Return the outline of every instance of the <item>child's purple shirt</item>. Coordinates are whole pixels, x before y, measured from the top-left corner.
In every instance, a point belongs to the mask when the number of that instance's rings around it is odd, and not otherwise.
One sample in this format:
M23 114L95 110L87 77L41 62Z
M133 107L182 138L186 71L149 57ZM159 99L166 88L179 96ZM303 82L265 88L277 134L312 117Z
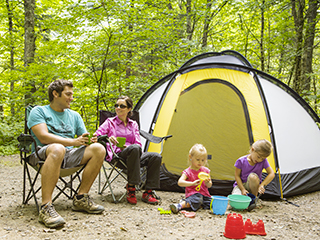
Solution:
M247 159L248 155L241 157L236 161L234 166L239 169L241 169L241 173L240 176L243 183L247 182L247 179L250 173L255 173L259 176L260 180L261 183L262 179L262 170L267 168L270 167L270 166L267 159L265 159L261 162L257 163L253 166L250 165ZM233 186L233 187L237 186L237 184L236 180Z

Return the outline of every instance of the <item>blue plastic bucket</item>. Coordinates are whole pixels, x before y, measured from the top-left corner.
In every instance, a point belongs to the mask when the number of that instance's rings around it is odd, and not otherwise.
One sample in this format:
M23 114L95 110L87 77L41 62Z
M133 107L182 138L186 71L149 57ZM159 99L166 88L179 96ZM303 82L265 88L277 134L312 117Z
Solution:
M212 196L211 204L210 205L210 209L214 214L219 215L224 215L226 211L228 204L229 199L227 197L221 196Z

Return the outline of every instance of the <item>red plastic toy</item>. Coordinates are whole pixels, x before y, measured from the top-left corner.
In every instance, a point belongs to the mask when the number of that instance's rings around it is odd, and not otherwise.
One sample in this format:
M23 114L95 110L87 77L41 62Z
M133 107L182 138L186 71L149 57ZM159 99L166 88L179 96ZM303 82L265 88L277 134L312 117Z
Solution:
M181 213L186 217L190 218L194 218L196 214L195 212L190 212L183 210L179 212Z
M236 213L229 213L227 217L225 228L224 236L231 239L242 239L246 237L246 235L244 227L243 220L241 215Z
M246 234L253 235L258 235L265 236L266 234L264 224L262 220L260 220L255 224L252 223L250 219L247 219L244 226Z

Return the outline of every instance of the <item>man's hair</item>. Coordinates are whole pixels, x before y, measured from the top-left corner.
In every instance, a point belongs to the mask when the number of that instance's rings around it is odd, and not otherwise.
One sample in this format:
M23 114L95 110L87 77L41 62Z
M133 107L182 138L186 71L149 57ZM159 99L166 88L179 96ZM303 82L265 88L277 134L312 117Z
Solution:
M54 90L61 96L62 91L64 90L65 86L73 87L73 83L70 81L62 79L58 79L60 80L56 80L49 85L48 89L49 101L52 102L54 98L53 93Z

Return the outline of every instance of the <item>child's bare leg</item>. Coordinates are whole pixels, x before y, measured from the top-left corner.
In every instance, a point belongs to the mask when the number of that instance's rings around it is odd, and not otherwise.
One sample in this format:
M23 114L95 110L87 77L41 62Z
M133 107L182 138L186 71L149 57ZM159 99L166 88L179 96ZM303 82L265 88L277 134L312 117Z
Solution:
M258 176L254 174L250 174L249 177L249 187L251 191L251 193L255 195L256 196L258 195L258 191L260 180Z

